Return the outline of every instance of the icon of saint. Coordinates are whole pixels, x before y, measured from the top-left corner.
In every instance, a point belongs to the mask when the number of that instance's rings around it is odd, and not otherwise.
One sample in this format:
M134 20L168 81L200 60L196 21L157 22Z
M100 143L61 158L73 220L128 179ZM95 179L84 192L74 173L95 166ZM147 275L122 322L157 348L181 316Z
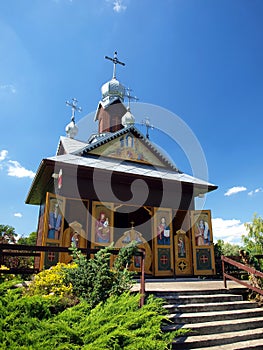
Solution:
M158 244L163 245L169 245L170 243L170 229L166 222L166 218L162 216L159 224L157 228L157 238Z
M59 206L58 202L56 201L54 205L51 209L49 213L49 223L48 238L53 239L59 239L59 237L62 221L62 217Z
M110 240L110 233L109 220L104 212L101 212L99 217L96 221L95 229L96 237L95 236L96 242L103 243L108 243Z
M210 232L208 223L205 220L201 219L197 225L195 233L196 243L197 246L206 245L210 245Z
M78 247L79 240L79 236L77 231L75 231L72 236L71 238L71 242L72 246L76 248L77 247Z
M179 236L178 241L178 256L180 257L184 257L186 256L185 243L183 237Z

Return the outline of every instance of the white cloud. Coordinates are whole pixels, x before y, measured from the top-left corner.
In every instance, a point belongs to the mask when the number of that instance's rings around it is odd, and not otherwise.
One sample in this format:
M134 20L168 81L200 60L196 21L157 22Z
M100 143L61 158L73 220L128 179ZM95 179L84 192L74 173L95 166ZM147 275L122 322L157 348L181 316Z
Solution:
M113 10L118 13L119 13L126 10L127 6L123 5L123 1L121 0L114 0L113 3Z
M11 176L21 178L28 177L32 179L33 177L34 179L35 174L34 172L25 168L17 161L15 161L9 160L7 165L8 167L8 175Z
M13 214L15 215L13 216L20 218L22 218L22 214L18 212Z
M8 151L6 150L1 150L0 153L0 161L1 161L5 160L8 154Z
M220 218L216 218L212 219L212 226L214 238L214 241L221 239L225 242L228 242L234 244L242 244L241 239L242 235L246 234L246 230L244 225L241 221L237 219L233 219L227 220Z
M228 196L230 196L236 194L240 192L246 191L247 189L246 187L242 186L236 186L234 187L233 187L227 190L227 192L223 195Z
M251 196L252 196L257 193L263 192L263 190L260 186L260 188L258 188L249 192L248 195Z
M14 94L17 92L17 91L14 85L12 84L0 84L0 90L6 90L4 91L10 92Z
M35 174L34 172L25 168L17 161L11 160L7 160L8 152L7 150L1 150L0 153L0 170L6 169L7 171L8 176L11 176L19 178L29 177L30 179L34 178Z

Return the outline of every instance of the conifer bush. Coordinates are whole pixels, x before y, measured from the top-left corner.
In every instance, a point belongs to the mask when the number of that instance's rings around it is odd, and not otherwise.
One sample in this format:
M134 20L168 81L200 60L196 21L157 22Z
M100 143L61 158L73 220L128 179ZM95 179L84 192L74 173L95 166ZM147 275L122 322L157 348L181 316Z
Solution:
M137 244L133 243L121 251L116 258L112 270L109 265L112 246L101 250L95 255L94 259L88 260L75 249L73 250L74 262L68 265L60 264L37 275L27 292L23 292L23 288L12 288L15 283L10 281L0 284L0 349L19 350L63 350L102 350L110 349L121 350L163 350L168 349L177 332L162 333L161 325L164 320L168 320L163 305L163 300L150 296L143 307L139 307L139 294L133 295L128 290L132 284L133 273L128 270L131 259L136 249Z
M64 349L103 350L107 349L142 350L162 350L167 349L176 333L162 333L161 324L165 317L165 311L160 300L153 297L148 298L147 303L139 309L139 295L132 295L127 292L119 296L110 296L105 303L101 303L91 310L90 305L86 300L82 300L78 305L69 308L53 316L48 307L50 302L55 296L48 298L43 296L25 297L18 299L12 290L12 297L9 296L9 301L1 311L0 332L0 349L7 349L14 350L21 349L44 350ZM30 311L30 305L33 306L34 312Z
M133 281L134 272L128 270L131 260L137 249L137 242L132 242L125 247L121 248L115 260L112 268L110 268L111 252L113 245L112 245L100 250L95 254L93 259L87 260L76 248L72 247L73 253L73 260L76 264L75 268L69 269L66 272L65 282L67 285L71 282L73 294L77 297L83 298L89 301L91 308L104 301L111 295L120 295L131 288Z
M139 301L139 295L131 295L128 293L124 293L120 296L112 296L107 300L105 304L100 304L93 309L86 320L82 325L82 329L84 345L83 349L87 350L96 349L114 349L119 350L123 349L128 350L166 349L168 344L172 341L174 334L163 333L161 330L161 324L165 317L165 311L163 307L163 301L153 297L149 297L146 304L141 308L138 307Z

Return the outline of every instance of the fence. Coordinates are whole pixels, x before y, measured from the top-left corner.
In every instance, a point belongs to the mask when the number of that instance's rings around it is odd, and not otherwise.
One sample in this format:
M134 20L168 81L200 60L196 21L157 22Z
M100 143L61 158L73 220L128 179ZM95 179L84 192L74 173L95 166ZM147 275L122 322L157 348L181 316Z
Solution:
M41 252L65 252L71 254L70 248L66 247L42 246L34 246L14 244L0 244L0 267L4 262L4 258L9 256L12 257L40 257ZM140 306L144 305L145 291L145 250L141 248L134 254L141 257L141 265L140 288L140 293L141 297L140 300ZM1 270L1 273L12 274L34 274L39 272L39 269L31 268L12 268L12 267L7 270ZM100 249L83 248L79 248L80 251L88 257L89 254L96 254ZM118 249L113 249L109 252L114 255L118 255L119 251Z
M263 290L252 285L246 281L242 280L239 279L230 274L225 272L226 271L226 267L225 265L226 263L236 267L237 268L242 271L245 271L250 274L253 274L254 276L263 278L263 273L251 267L245 265L239 262L235 261L234 260L224 256L221 257L222 263L222 269L223 273L224 287L227 288L227 279L233 280L234 281L262 295L263 295Z

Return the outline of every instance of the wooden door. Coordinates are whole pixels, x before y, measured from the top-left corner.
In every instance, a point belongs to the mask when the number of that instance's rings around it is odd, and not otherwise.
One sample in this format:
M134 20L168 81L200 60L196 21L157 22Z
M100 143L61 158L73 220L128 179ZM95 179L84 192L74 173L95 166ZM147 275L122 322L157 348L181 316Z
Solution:
M174 265L173 242L172 212L171 208L154 208L153 231L154 262L154 276L174 276Z
M191 225L192 237L193 253L193 257L194 275L213 275L216 273L215 268L214 248L213 239L212 227L211 220L211 212L208 210L202 210L198 211L191 211Z

